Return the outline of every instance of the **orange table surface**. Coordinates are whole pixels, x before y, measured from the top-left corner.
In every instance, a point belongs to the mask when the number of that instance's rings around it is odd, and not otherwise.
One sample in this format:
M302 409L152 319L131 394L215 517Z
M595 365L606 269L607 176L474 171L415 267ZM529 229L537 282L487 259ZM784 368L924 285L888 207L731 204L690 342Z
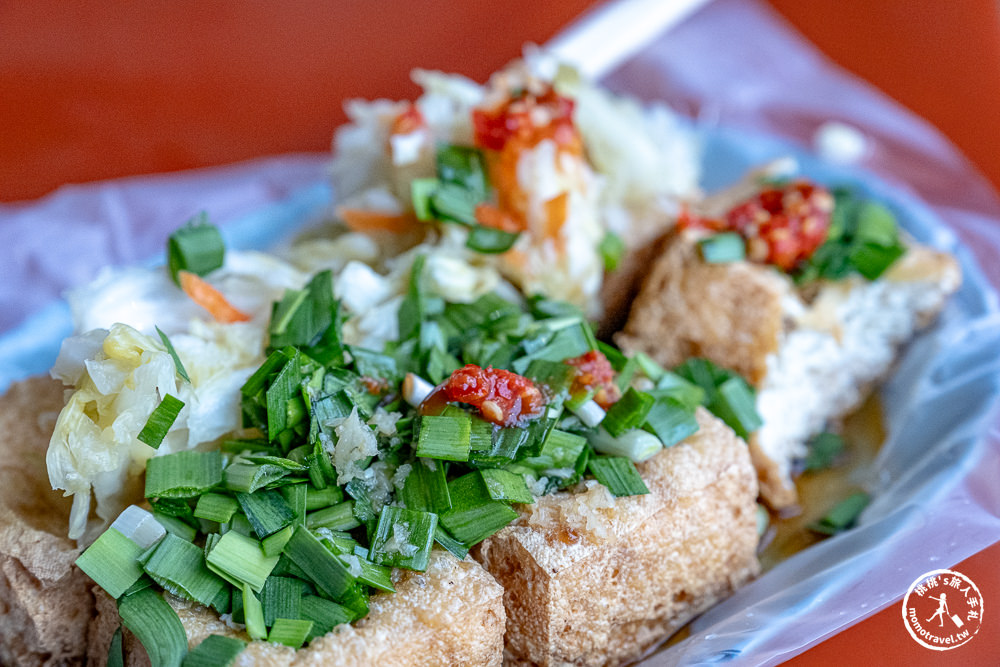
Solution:
M273 153L328 150L333 128L344 119L341 102L348 97L412 97L417 90L407 79L412 65L461 72L479 81L518 54L524 41L544 42L596 0L508 0L502 4L417 0L411 2L305 1L224 3L181 0L165 3L102 2L90 4L39 0L0 5L0 202L43 196L61 184L222 164ZM870 81L944 131L996 185L1000 185L1000 133L994 119L1000 117L1000 5L991 0L944 3L932 0L770 0L771 4L836 61ZM962 648L938 654L919 647L905 634L896 601L882 612L810 650L789 664L991 664L1000 653L1000 613L987 614L981 635ZM996 545L957 566L979 583L987 603L1000 604L1000 546Z

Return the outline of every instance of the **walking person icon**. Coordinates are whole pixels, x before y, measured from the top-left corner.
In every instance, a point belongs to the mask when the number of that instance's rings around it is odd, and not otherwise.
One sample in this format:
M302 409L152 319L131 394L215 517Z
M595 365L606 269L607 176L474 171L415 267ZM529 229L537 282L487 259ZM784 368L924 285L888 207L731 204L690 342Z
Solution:
M948 611L946 598L946 594L942 593L940 598L936 598L932 596L927 596L931 599L938 601L939 605L936 611L930 618L926 619L926 622L930 622L933 618L938 617L940 622L939 623L940 628L944 626L944 616Z

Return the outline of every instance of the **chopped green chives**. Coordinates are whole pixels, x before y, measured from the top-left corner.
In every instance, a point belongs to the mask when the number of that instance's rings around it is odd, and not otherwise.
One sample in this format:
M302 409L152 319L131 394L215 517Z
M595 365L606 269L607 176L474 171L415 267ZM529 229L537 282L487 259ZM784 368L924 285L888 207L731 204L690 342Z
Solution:
M600 483L607 487L610 492L616 497L648 494L649 491L634 465L627 457L609 457L601 456L589 458L588 469Z
M829 432L822 432L814 437L808 445L809 449L804 466L804 471L816 471L830 467L836 459L845 450L845 443L839 435Z
M239 508L239 502L230 496L212 492L203 494L199 497L194 511L195 518L205 519L221 523L225 523L229 522L233 515Z
M438 416L420 416L416 453L418 457L456 461L468 461L471 442L471 423L469 415L464 413L460 415Z
M324 545L333 552L339 555L353 554L358 546L358 542L347 532L328 529L319 529L315 531L317 536Z
M648 414L654 403L653 397L644 392L640 392L630 387L614 405L610 408L601 424L613 437L617 437L629 430L640 426L645 422Z
M283 552L305 573L323 595L341 603L350 595L355 579L349 572L346 566L332 553L306 528L298 526Z
M538 470L566 468L572 468L587 443L585 437L556 429L552 429L543 442L537 456L524 459L522 463Z
M294 578L275 576L269 576L260 594L260 601L262 606L265 625L272 626L277 618L299 618L301 601L303 594L303 582Z
M470 249L483 254L499 254L510 250L520 237L520 232L510 232L481 225L475 225L470 230L466 245Z
M426 570L438 518L436 514L398 507L388 506L381 511L376 529L372 537L369 555L371 560L378 564L421 571Z
M474 415L471 420L470 437L470 452L489 453L493 448L493 440L495 429L494 425Z
M490 496L482 476L477 472L472 472L449 482L449 490L452 501L452 509L439 515L440 521L452 536L464 545L472 546L493 534L518 517L517 512L504 502L495 500Z
M164 332L157 327L154 327L160 339L167 351L171 356L174 362L177 374L186 381L190 383L190 378L177 353L170 340Z
M536 359L561 362L566 359L575 358L597 347L589 325L575 317L564 320L544 320L548 327L558 326L550 340L543 346L513 361L513 370L520 374L524 374L531 363Z
M699 426L692 409L670 396L664 396L656 399L646 416L646 425L661 441L666 448L672 446L699 431Z
M427 300L423 287L426 256L422 254L415 257L411 268L409 284L407 294L400 305L398 313L398 323L399 339L403 341L418 335L426 314Z
M857 208L854 233L854 238L858 241L882 247L890 247L896 245L899 239L898 229L895 217L889 209L881 204L873 201L865 201Z
M451 501L448 488L444 464L428 459L417 458L412 464L411 470L405 481L399 496L407 508L431 512L439 514L451 508ZM473 421L473 427L477 422Z
M197 534L197 529L181 518L162 513L154 510L153 515L160 524L170 533L188 541L193 541Z
M265 556L278 556L282 551L294 532L294 525L288 525L281 529L262 539L261 546Z
M434 213L432 208L431 199L434 193L440 185L440 181L436 178L420 178L411 180L411 200L414 212L418 220L425 222L431 221L435 219Z
M647 392L655 397L668 396L678 401L692 410L699 405L705 403L706 391L701 387L672 372L664 372L656 382L656 389Z
M355 528L361 525L354 513L355 501L349 500L332 506L309 513L306 517L306 525L309 529L328 528L332 530L345 531Z
M390 593L395 592L391 578L391 568L376 564L357 554L352 554L356 556L361 569L361 573L358 577L359 581L372 587Z
M256 464L244 459L236 459L226 468L223 474L223 484L227 490L246 493L253 493L279 480L294 471L287 467L268 463Z
M331 486L321 489L317 489L310 486L306 490L306 511L311 511L328 507L343 501L344 497L343 492L338 486Z
M122 630L120 625L114 632L109 648L106 667L124 667L124 658L122 642Z
M289 426L288 402L299 395L302 378L300 367L300 353L296 349L291 358L277 373L271 381L265 392L267 432L267 437L270 442L274 442Z
M460 185L449 183L441 183L430 196L430 203L437 219L453 222L469 226L478 224L475 215L476 206L482 201L482 197Z
M547 395L557 399L561 398L570 388L576 374L575 368L561 361L553 361L542 359L533 359L526 368L525 375L537 385L547 389Z
M646 354L642 352L637 352L633 357L637 362L642 373L653 382L657 384L660 379L667 371L658 363Z
M187 654L182 663L182 667L229 667L234 663L237 657L246 648L246 643L242 640L221 635L209 635L201 643Z
M607 272L611 272L617 269L625 252L625 245L623 239L618 235L610 231L606 231L599 245L598 250L602 258L604 269Z
M138 560L143 551L141 547L114 528L109 528L77 558L76 565L108 593L112 598L119 598L144 575Z
M242 599L244 618L247 634L253 639L265 639L267 635L267 630L263 614L263 608L258 598L256 597L252 588L247 582L242 583Z
M304 644L312 629L313 622L308 620L296 619L278 618L275 622L267 638L268 642L282 644L297 649Z
M309 491L307 483L298 483L296 484L291 484L280 487L279 491L282 497L295 516L294 522L298 524L304 524L307 510L307 499Z
M439 523L435 530L434 538L436 542L460 560L464 560L468 554L469 548L457 540Z
M876 280L892 264L905 253L905 247L900 244L885 247L870 243L861 243L852 249L849 256L849 260L857 272L869 280Z
M209 607L225 588L225 582L206 568L203 550L190 542L169 533L156 547L143 566L146 573L167 591L200 603Z
M493 499L516 503L532 503L536 500L528 488L523 476L498 468L488 468L478 471L482 477L489 495Z
M744 240L738 232L724 232L715 234L699 241L698 245L703 259L708 263L730 263L744 259L746 250Z
M856 492L838 503L825 515L819 520L808 525L809 529L815 532L831 535L847 530L855 525L859 516L871 500L870 495L864 492Z
M222 481L222 457L219 451L204 452L194 451L181 451L149 459L146 467L145 494L146 498L168 498L173 499L194 497L206 492Z
M336 603L318 596L309 595L303 597L301 601L300 616L304 619L313 621L313 627L308 638L310 640L318 636L324 635L332 631L338 625L351 622L354 617L353 612Z
M138 638L149 657L152 667L175 667L180 664L187 651L187 641L185 629L175 611L160 595L149 588L146 588L122 597L118 602L118 610L124 626Z
M171 277L179 285L179 272L183 270L203 276L224 265L225 246L218 228L208 222L207 214L203 211L174 232L168 239L168 266Z
M485 198L488 193L489 185L483 155L479 149L470 147L450 144L444 144L438 147L436 155L436 171L440 180L446 183L452 183L463 187L480 198Z
M156 449L158 448L184 406L184 402L167 393L150 415L146 423L137 436L138 440Z
M209 563L236 580L249 584L254 591L259 591L279 560L277 556L269 557L265 555L259 542L233 530L223 535L207 557Z
M709 405L709 409L723 420L739 435L744 438L761 426L763 422L756 410L754 392L742 377L733 376L717 387L715 398Z
M239 533L246 537L253 537L253 529L245 515L239 513L234 514L229 524L229 529Z
M344 359L344 347L340 337L339 304L333 297L332 286L332 274L328 269L316 274L302 290L289 290L281 301L274 304L269 332L270 336L269 348L273 349L293 346L300 349L311 358L323 364L342 363Z
M261 490L251 494L243 493L237 493L236 498L258 537L262 539L274 533L291 524L297 517L278 491L269 491Z

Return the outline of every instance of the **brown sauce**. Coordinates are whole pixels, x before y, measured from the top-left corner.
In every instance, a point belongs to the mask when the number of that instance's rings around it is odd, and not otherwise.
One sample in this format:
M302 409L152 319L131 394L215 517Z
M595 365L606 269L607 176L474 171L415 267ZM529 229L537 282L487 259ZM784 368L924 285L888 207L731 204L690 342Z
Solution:
M872 395L844 421L841 433L845 441L845 451L832 467L822 471L803 473L796 481L800 502L798 510L779 517L772 513L769 527L762 539L759 556L764 574L783 560L827 537L808 530L807 525L821 518L835 503L859 489L858 481L866 475L885 439L885 432L881 404L877 396ZM690 636L690 623L681 628L653 653L654 655L679 643Z
M780 517L771 514L771 523L762 540L763 547L760 553L760 561L764 572L801 550L826 537L811 531L806 526L822 517L835 504L860 488L859 483L872 465L885 438L881 405L876 395L872 396L844 421L842 433L845 441L845 453L832 467L821 471L803 473L796 481L800 502L796 511Z

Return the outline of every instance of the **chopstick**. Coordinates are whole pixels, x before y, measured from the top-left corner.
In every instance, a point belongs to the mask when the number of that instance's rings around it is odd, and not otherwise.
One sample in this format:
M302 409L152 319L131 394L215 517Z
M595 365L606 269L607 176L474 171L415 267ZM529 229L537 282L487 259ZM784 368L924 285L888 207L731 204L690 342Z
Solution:
M707 0L618 0L606 3L586 13L550 40L545 48L563 61L574 64L586 77L598 79L709 1Z

